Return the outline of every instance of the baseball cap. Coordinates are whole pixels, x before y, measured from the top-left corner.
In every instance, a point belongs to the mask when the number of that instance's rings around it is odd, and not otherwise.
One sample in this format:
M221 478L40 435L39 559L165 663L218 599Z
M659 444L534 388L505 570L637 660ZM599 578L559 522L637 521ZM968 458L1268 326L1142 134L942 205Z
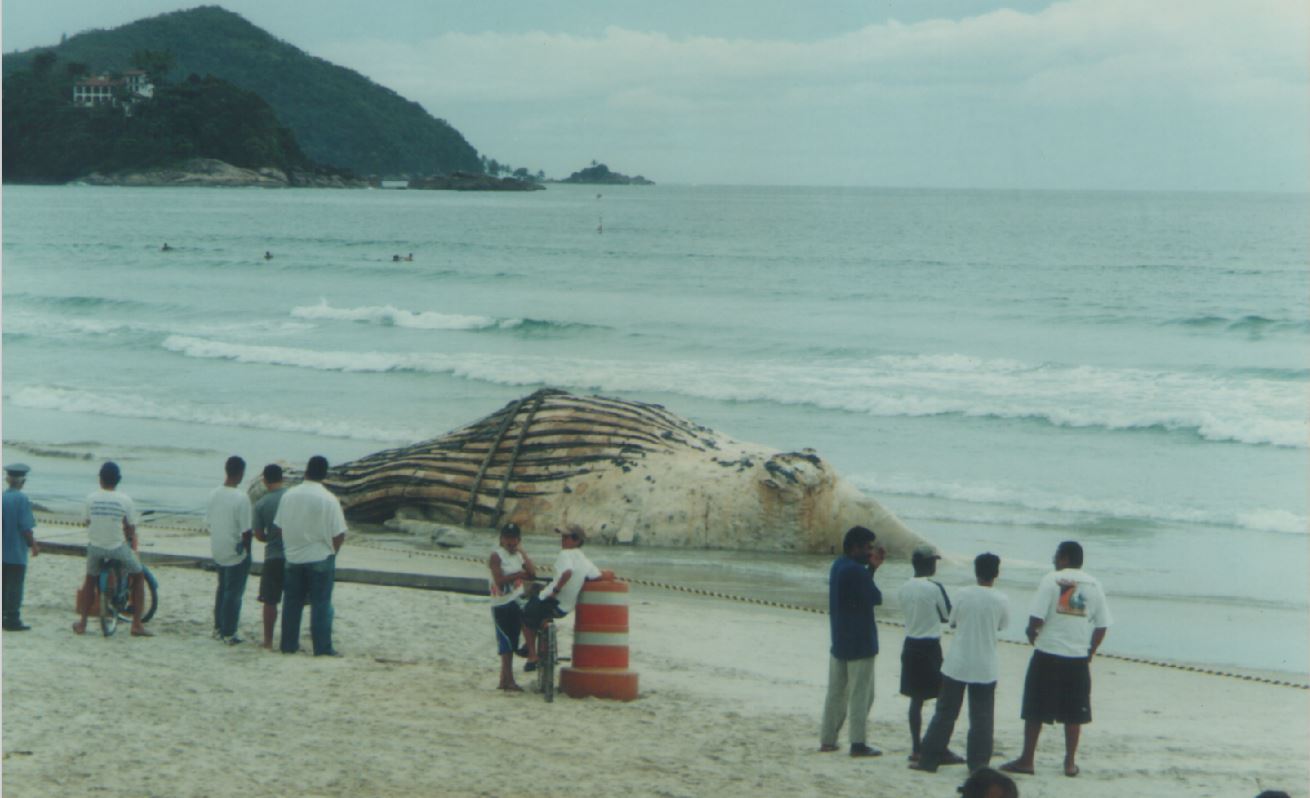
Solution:
M512 522L508 522L501 527L500 534L511 537L521 537L521 531L518 525Z
M580 542L585 542L587 536L585 530L580 526L576 524L569 524L564 529L554 528L556 533L562 535L570 535Z
M924 561L934 559L941 559L941 555L935 547L929 544L921 544L914 549L911 556L912 560Z

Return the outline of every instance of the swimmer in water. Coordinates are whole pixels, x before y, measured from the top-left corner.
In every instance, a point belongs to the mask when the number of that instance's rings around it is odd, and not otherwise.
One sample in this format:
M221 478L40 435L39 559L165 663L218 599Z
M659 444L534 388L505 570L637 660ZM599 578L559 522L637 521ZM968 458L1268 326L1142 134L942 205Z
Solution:
M273 259L273 255L270 251L266 251L264 254L264 258L265 260L269 260Z
M161 248L161 251L166 252L173 251L173 248L165 242Z

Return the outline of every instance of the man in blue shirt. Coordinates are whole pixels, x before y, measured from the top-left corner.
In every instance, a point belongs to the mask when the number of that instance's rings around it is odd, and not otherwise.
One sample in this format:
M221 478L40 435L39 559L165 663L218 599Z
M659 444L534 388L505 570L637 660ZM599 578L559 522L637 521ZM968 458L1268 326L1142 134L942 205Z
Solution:
M867 717L874 698L873 674L878 645L873 608L882 602L881 594L873 580L873 574L885 559L886 550L874 544L875 536L871 530L856 525L847 531L843 543L844 554L833 563L830 573L829 592L831 639L829 681L822 722L820 751L836 751L838 734L848 714L850 718L850 755L854 757L880 756L881 751L866 744Z
M29 466L19 463L5 467L7 487L3 495L3 621L2 628L6 631L27 631L30 627L21 621L21 611L25 574L29 552L34 556L39 554L39 548L34 538L35 521L28 497L22 492Z

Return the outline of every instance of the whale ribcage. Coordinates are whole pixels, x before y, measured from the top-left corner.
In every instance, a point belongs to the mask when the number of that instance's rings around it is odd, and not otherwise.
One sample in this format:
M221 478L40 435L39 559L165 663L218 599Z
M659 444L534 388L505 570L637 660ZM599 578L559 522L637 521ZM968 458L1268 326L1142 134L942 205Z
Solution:
M598 470L628 467L650 454L687 448L702 451L716 446L712 431L667 412L659 405L593 396L584 398L554 389L543 389L517 400L476 422L435 439L379 452L333 468L325 484L338 496L351 519L376 522L390 517L402 506L420 506L431 516L455 524L496 526L506 501L565 492L568 482Z

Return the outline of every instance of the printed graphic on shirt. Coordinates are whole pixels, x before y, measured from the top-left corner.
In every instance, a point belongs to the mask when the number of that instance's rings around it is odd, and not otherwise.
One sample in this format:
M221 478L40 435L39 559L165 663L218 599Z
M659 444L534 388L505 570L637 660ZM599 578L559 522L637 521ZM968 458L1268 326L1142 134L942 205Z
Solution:
M90 507L89 514L92 518L101 517L107 517L115 519L124 517L125 513L121 505L117 501L100 499L93 502Z
M1056 609L1058 614L1086 617L1086 600L1083 595L1078 589L1079 585L1076 581L1060 580L1057 583L1060 588L1060 594Z

